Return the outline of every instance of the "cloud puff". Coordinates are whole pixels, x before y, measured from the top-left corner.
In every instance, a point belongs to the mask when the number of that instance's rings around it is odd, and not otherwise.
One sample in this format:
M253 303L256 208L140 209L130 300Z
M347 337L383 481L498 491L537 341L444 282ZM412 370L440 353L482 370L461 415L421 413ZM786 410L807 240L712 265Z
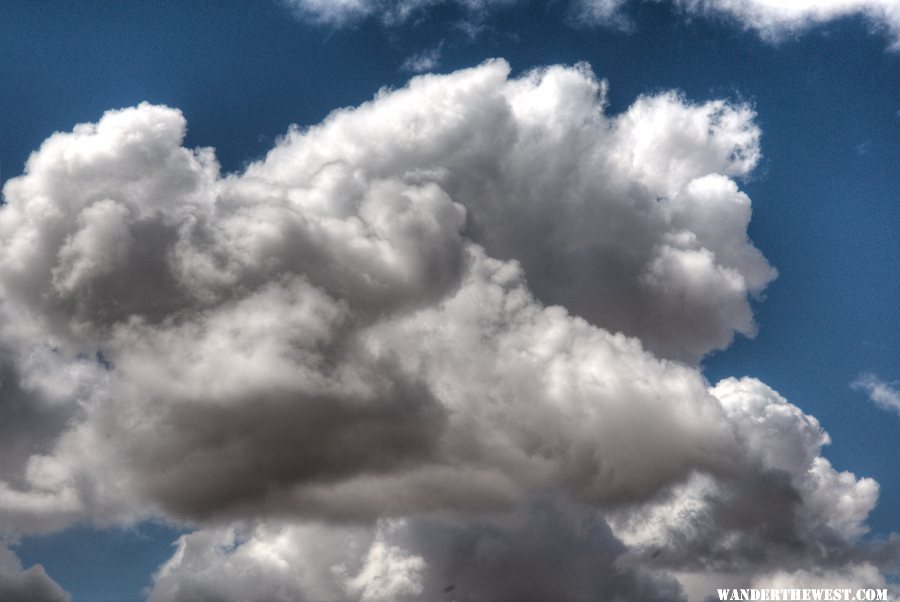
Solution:
M850 385L851 387L858 390L864 391L875 404L882 409L900 413L900 392L894 383L889 383L882 380L874 374L868 373L862 375Z
M585 65L548 67L511 79L507 63L498 60L444 76L421 76L356 108L337 111L316 127L291 129L268 155L239 174L221 175L212 150L182 147L186 123L178 110L146 104L106 113L98 122L53 135L29 158L24 175L8 181L0 217L0 332L7 347L2 411L44 438L36 443L12 437L0 480L0 522L12 533L55 529L76 520L121 524L154 515L199 526L156 578L159 600L238 595L216 576L243 568L267 584L258 596L369 599L427 596L448 575L478 599L496 599L483 567L504 575L538 564L539 544L578 549L607 566L635 560L609 582L580 563L552 578L572 601L626 589L642 599L672 599L680 594L663 572L722 568L755 576L778 565L796 571L854 548L878 492L875 482L835 471L819 453L828 439L816 422L757 380L727 380L711 388L694 363L754 328L748 298L762 291L775 273L746 235L751 203L734 182L757 164L760 134L749 107L720 100L694 105L673 91L640 98L620 116L604 112L605 87ZM296 525L339 547L356 540L353 558L296 542ZM441 557L435 539L459 550L486 549L482 564L466 564L467 556ZM528 505L542 493L550 505Z
M41 565L37 565L24 570L19 560L11 550L4 545L0 545L0 600L8 601L51 602L70 602L70 597L59 585L48 576Z

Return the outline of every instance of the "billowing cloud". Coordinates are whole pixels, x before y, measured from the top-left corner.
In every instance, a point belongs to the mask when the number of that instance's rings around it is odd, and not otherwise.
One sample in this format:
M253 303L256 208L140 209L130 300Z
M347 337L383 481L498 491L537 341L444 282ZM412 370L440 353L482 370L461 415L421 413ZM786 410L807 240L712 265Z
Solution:
M157 576L155 599L431 599L437 587L465 587L470 599L494 600L516 584L511 575L542 565L541 550L580 550L584 557L541 577L574 601L622 591L625 598L676 599L682 594L668 573L724 570L750 578L770 573L774 562L786 570L846 566L877 496L877 483L834 470L820 452L828 437L814 420L755 379L727 380L711 388L695 362L755 328L749 302L776 274L746 235L751 202L736 184L759 160L759 133L750 107L719 100L695 105L673 91L639 98L619 116L605 112L605 87L585 65L548 67L511 79L507 63L496 60L445 76L424 76L306 129L292 128L267 156L239 174L221 175L212 150L182 147L186 123L178 110L146 104L106 113L98 122L53 135L30 157L23 175L8 182L0 215L0 332L6 345L3 412L27 424L42 440L10 439L0 478L0 523L13 534L55 529L76 520L122 524L153 515L197 526ZM220 575L249 574L262 584L250 594ZM592 562L618 570L597 575Z
M846 564L848 553L847 542L857 542L867 529L863 522L877 501L878 485L872 479L858 479L849 473L835 471L819 452L829 440L816 419L806 415L757 379L725 379L712 389L753 458L738 479L714 479L698 474L652 503L612 514L613 531L646 560L677 571L729 573L741 575L765 573L772 565L788 570Z
M747 294L761 289L773 272L745 236L750 202L727 176L745 173L756 162L758 133L748 109L717 102L694 107L673 93L642 99L617 119L603 115L603 87L585 67L546 69L511 81L506 63L495 61L447 76L420 78L355 110L341 111L309 131L294 130L264 159L239 176L220 177L211 151L181 148L185 122L177 110L147 105L108 113L99 123L52 136L29 161L25 175L8 183L0 227L5 249L0 264L10 334L73 362L101 356L103 385L71 382L87 390L76 422L60 436L55 452L30 456L26 476L43 495L79 484L81 499L152 500L168 512L194 518L255 507L369 515L453 502L450 495L431 501L438 482L460 483L455 499L476 505L514 499L531 487L564 485L595 501L643 497L697 469L725 471L736 454L725 419L696 369L656 359L637 341L608 331L624 330L660 353L690 359L728 343L734 330L753 331ZM525 273L539 296L574 307L595 325L538 303L525 285ZM489 252L521 263L490 259L476 242Z
M900 390L895 383L885 382L875 375L870 373L860 375L851 385L853 389L864 391L873 403L882 409L895 412L900 413Z
M12 551L5 545L0 545L0 600L12 602L17 601L40 602L70 602L70 597L59 585L48 576L40 564L24 570L20 561Z
M304 131L294 130L263 162L249 167L248 176L300 185L325 167L351 165L370 178L403 177L410 181L435 183L467 211L466 236L485 247L490 256L520 261L539 300L563 306L599 326L639 337L648 348L661 355L692 361L710 351L727 346L735 331L751 335L755 330L747 295L758 294L776 273L746 237L751 203L730 178L747 174L759 159L759 133L749 107L718 101L693 106L673 92L641 98L624 114L611 118L603 113L605 87L583 66L534 71L517 80L508 80L508 65L492 61L477 70L414 79L408 88L384 95L355 110L335 113L323 125Z

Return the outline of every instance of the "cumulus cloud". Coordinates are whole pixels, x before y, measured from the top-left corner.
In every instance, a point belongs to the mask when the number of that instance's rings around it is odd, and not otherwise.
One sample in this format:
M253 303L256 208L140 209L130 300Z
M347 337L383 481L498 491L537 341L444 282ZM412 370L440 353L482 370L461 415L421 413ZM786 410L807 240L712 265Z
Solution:
M537 70L517 80L508 80L509 67L503 62L490 62L477 70L413 80L409 87L380 97L356 110L335 113L322 125L305 131L295 130L261 163L251 166L247 175L300 184L325 166L351 163L375 179L402 173L410 181L433 182L467 210L466 236L485 247L490 256L522 262L530 285L542 302L560 305L602 327L639 337L649 349L664 356L693 361L712 350L726 347L736 332L751 335L755 329L747 296L759 293L776 274L746 236L751 204L731 178L747 174L759 159L759 134L750 107L718 101L693 106L675 93L639 98L626 113L611 118L603 113L605 84L596 80L586 66Z
M30 602L70 602L71 598L59 585L48 576L40 564L24 570L20 561L12 551L5 545L0 545L0 600L12 602L26 600Z
M546 564L546 549L579 551L612 571L598 576L587 561L563 563L539 578L575 601L621 591L626 598L677 599L681 594L666 572L720 569L752 576L778 565L796 571L849 558L878 494L875 482L835 471L820 453L828 438L817 422L757 380L727 380L710 388L695 362L754 328L749 302L776 274L746 235L751 203L736 182L758 162L760 133L750 107L721 100L695 105L673 91L639 98L619 116L605 112L605 86L585 65L548 67L512 79L507 63L496 60L444 76L423 76L305 129L293 127L268 155L239 174L221 175L212 150L183 148L185 118L175 109L147 104L106 113L98 122L53 135L29 158L24 175L7 182L0 218L0 333L6 346L3 411L44 439L2 441L11 454L0 463L0 523L13 534L55 529L76 520L119 524L155 515L197 526L157 576L154 599L432 599L437 587L465 587L469 599L490 600L527 583L511 576ZM263 585L250 594L220 575L251 574Z
M681 572L741 575L765 574L774 565L790 571L810 567L843 566L857 552L849 553L848 543L855 545L867 530L864 521L878 499L878 484L870 479L858 479L850 473L835 471L821 453L821 447L830 441L815 418L805 414L757 379L724 379L711 390L722 403L732 425L753 458L743 470L739 479L715 479L699 474L669 490L668 494L636 510L619 511L611 517L614 531L644 560Z
M33 491L61 496L77 483L80 501L149 500L168 513L195 519L220 512L241 514L261 505L269 510L376 515L430 505L497 504L535 486L565 486L596 502L640 498L698 468L723 472L735 454L721 410L695 369L653 358L643 347L689 361L728 343L734 331L753 332L747 294L758 291L774 273L745 235L750 203L728 176L746 173L756 161L758 135L749 109L717 101L694 107L672 92L640 99L621 117L603 115L603 87L584 66L550 68L510 80L506 63L495 61L445 77L421 77L354 110L340 111L310 130L293 129L269 155L240 176L220 177L211 151L183 149L184 120L176 110L148 105L107 113L100 122L50 137L28 162L26 174L6 185L8 204L0 214L0 276L12 335L74 360L103 354L105 384L90 386L79 410L85 415L59 436L54 452L30 456L26 474ZM533 299L524 274L541 298L568 306L594 324ZM434 497L437 482L458 483L456 496Z
M885 382L875 375L870 373L862 374L861 376L851 384L852 388L863 391L868 395L869 399L882 409L895 412L900 413L900 389L897 388L896 383Z

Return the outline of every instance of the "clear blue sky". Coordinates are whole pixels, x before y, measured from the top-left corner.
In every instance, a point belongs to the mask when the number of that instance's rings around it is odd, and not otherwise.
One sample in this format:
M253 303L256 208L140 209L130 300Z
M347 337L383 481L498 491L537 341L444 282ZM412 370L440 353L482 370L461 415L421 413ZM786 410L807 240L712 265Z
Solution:
M755 375L822 422L833 442L824 452L837 469L875 478L881 484L881 498L869 521L876 536L900 530L900 416L880 409L850 384L862 373L872 373L889 382L900 379L900 91L897 53L889 50L890 38L856 15L834 20L773 44L725 19L684 18L667 1L628 4L631 30L572 24L565 3L528 2L495 11L484 20L485 30L471 39L453 25L466 14L455 5L441 5L410 22L386 26L374 17L339 29L299 19L277 1L122 2L0 2L0 158L3 182L21 173L26 158L52 132L99 119L105 110L148 101L181 108L188 122L187 146L213 146L226 171L237 171L266 152L290 124L314 125L335 108L356 105L372 97L382 86L401 87L412 74L401 67L409 57L442 44L435 71L445 73L496 57L506 57L516 74L538 65L586 61L609 85L610 113L623 111L640 95L674 87L696 102L723 97L751 102L758 115L763 159L742 188L754 202L750 236L780 274L754 306L760 333L704 360L705 375L712 382L726 376ZM170 555L177 530L151 523L125 530L76 527L52 535L27 537L15 549L26 567L39 562L79 602L139 600L152 572Z

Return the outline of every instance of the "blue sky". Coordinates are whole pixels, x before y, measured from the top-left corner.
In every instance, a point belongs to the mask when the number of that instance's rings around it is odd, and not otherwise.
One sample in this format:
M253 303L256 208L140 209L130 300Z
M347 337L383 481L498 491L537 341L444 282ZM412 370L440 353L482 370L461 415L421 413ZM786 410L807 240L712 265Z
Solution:
M427 70L446 75L498 56L509 62L513 79L535 67L584 62L608 84L606 115L620 115L641 96L677 89L690 104L722 99L751 106L760 131L761 158L751 172L734 178L753 203L748 236L779 274L751 304L759 331L701 359L702 374L712 383L729 376L758 378L822 424L832 440L822 453L837 470L875 479L881 487L878 502L867 518L871 539L887 538L900 524L900 465L897 454L900 415L871 401L865 387L851 386L865 373L895 390L900 376L900 198L898 57L889 25L855 11L784 33L774 41L727 15L695 13L667 2L627 2L609 23L585 22L568 2L522 2L470 8L438 2L386 23L378 11L343 23L325 23L280 2L160 2L0 3L0 152L3 184L22 174L26 160L54 132L68 132L78 123L97 122L106 111L148 102L180 109L188 126L184 147L213 147L223 172L242 172L249 163L262 159L292 125L314 126L335 109L361 105L383 88L400 89L411 78L410 58L431 56ZM13 550L26 568L38 563L77 602L142 600L154 572L172 555L175 538L205 524L193 514L184 526L174 511L168 524L156 500L149 514L120 512L106 528L102 511L55 527L22 529Z

